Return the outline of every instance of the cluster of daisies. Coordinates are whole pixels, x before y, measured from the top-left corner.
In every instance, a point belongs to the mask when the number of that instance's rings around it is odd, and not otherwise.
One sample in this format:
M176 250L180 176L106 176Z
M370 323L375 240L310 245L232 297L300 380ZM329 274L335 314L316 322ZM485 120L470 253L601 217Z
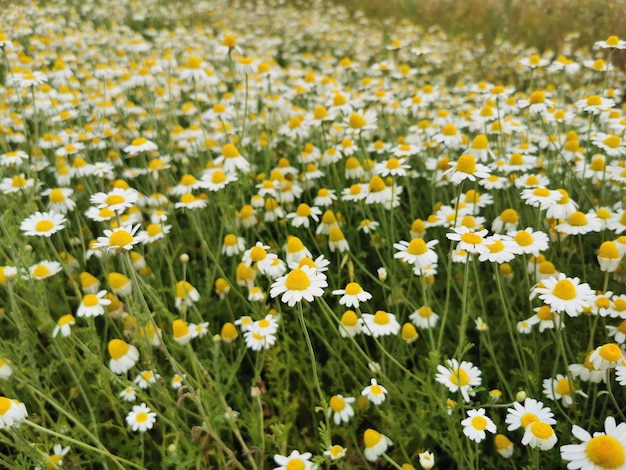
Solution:
M231 21L218 22L215 13L228 2L197 2L187 11L129 1L129 16L88 2L88 20L68 2L45 8L32 4L9 7L0 37L4 76L0 96L0 205L3 211L0 280L10 331L22 331L20 311L33 294L60 300L47 303L34 328L62 348L79 335L97 334L106 358L102 362L120 401L130 408L120 425L133 432L167 433L172 423L160 417L156 390L167 376L172 399L192 396L197 370L183 366L188 355L206 360L203 338L212 338L217 350L250 360L252 378L243 366L239 382L263 381L262 367L280 354L285 340L316 329L315 316L328 320L313 344L332 356L327 338L369 360L380 354L392 362L381 366L373 361L357 373L353 393L331 382L318 386L328 424L349 428L356 419L355 402L366 401L365 432L355 440L328 429L330 446L319 456L297 450L273 458L279 469L314 468L321 462L349 457L367 462L394 461L411 453L424 469L435 466L435 451L453 460L451 449L429 437L408 452L392 453L404 440L381 433L369 419L381 406L393 411L400 390L393 383L394 372L412 372L385 348L400 347L409 355L436 353L442 360L433 373L417 363L419 375L430 373L439 409L455 417L458 433L479 444L491 433L500 456L511 458L516 437L524 446L549 452L561 438L560 457L571 468L623 468L626 464L626 423L615 399L604 407L604 432L588 431L567 414L599 390L613 398L612 383L626 387L626 206L626 108L621 104L626 76L612 61L626 46L626 42L613 35L581 50L567 40L560 56L502 44L514 59L503 73L496 53L475 64L472 49L437 32L425 32L405 23L398 26L390 40L362 18L363 31L355 35L345 10L313 11L309 22L289 7L275 6L269 22L265 5L225 11ZM555 403L555 412L536 399L511 392L532 382L508 383L491 369L474 364L480 356L465 348L472 319L477 339L497 362L492 343L512 343L508 353L524 376L524 355L541 337L558 345L553 362L537 369L535 393ZM27 419L30 403L1 396L0 429L16 428ZM9 349L0 351L0 378L18 395L17 361ZM555 431L557 413L568 417L576 443L566 443ZM233 410L221 396L220 411L231 432L244 410ZM59 467L70 449L57 443L43 463ZM137 31L137 25L159 24L158 17L184 21ZM485 404L508 400L504 418ZM359 366L348 355L336 361L350 371ZM271 385L252 394L274 393ZM310 364L302 363L302 374L311 374ZM483 388L495 382L504 392ZM418 400L433 400L418 390ZM491 314L495 303L504 315ZM298 311L303 325L292 320ZM496 432L503 420L507 431Z

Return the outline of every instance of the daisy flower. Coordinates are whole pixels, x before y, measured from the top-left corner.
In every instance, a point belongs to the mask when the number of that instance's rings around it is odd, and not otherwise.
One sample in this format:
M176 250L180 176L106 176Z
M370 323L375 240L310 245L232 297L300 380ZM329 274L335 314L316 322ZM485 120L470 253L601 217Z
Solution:
M141 389L148 389L150 385L155 384L160 377L161 379L160 375L153 371L150 370L146 370L141 372L135 377L134 382Z
M499 455L500 455L504 458L509 458L512 456L514 449L513 443L509 438L502 434L496 434L494 440L494 444Z
M322 213L320 209L314 206L312 207L305 203L302 203L297 206L296 212L286 214L286 219L293 219L291 222L294 227L298 227L303 226L306 228L310 228L310 223L309 218L310 218L317 222L319 221L319 217Z
M224 170L228 173L233 173L238 170L244 172L248 172L250 168L249 162L240 154L238 149L233 144L227 143L221 148L221 155L214 159L214 164L224 164Z
M60 187L62 188L50 188L41 192L41 195L49 197L49 210L57 213L64 214L71 211L75 208L76 204L70 197L74 191L70 188Z
M278 454L274 455L274 462L280 466L274 468L274 470L290 470L295 469L308 470L312 470L316 468L315 464L310 461L312 454L308 452L301 454L298 450L294 450L287 456L283 456Z
M340 394L331 397L329 403L328 416L333 418L334 423L337 425L341 425L341 423L348 423L355 413L351 405L357 400L353 397L344 397Z
M363 313L362 315L364 326L363 332L376 338L381 336L394 335L399 333L401 327L396 319L395 315L380 310L373 314Z
M273 299L282 293L281 301L292 307L298 302L304 299L310 302L314 301L314 297L323 296L323 288L327 286L326 277L323 273L303 264L301 267L294 269L286 275L279 277L271 286L270 295Z
M365 447L364 454L367 460L374 463L378 458L386 452L389 446L393 445L392 441L386 436L372 429L367 429L364 433L364 443Z
M506 424L508 424L507 430L513 431L519 428L525 429L530 424L537 421L543 422L549 425L553 425L557 423L553 417L554 415L549 407L544 407L543 403L531 398L526 398L523 405L517 402L513 402L513 408L508 408L505 420Z
M123 150L131 156L133 156L142 152L150 152L158 150L158 146L153 142L143 137L138 137L133 140L130 145L126 146Z
M156 412L152 412L150 408L144 403L140 405L133 406L132 411L126 416L125 420L128 426L135 432L143 432L152 429L156 421Z
M595 213L596 212L591 211L586 214L579 211L576 211L568 217L567 221L559 224L555 227L558 232L570 235L583 235L592 232L600 232L602 228L602 222Z
M435 463L434 455L431 451L426 451L418 454L419 462L420 466L425 470L429 470L433 468Z
M490 177L490 169L484 165L477 163L475 157L469 154L465 154L460 156L456 162L449 162L449 169L443 173L444 176L449 175L449 179L453 184L457 185L466 180L474 181Z
M17 400L8 398L4 396L0 396L0 429L9 428L14 426L18 427L22 421L26 419L28 415L25 405Z
M20 226L20 228L26 236L38 236L51 237L51 235L64 229L64 225L67 221L63 214L54 212L36 212L36 213L23 220Z
M328 450L324 451L323 455L329 457L330 457L331 461L337 460L342 458L345 457L346 453L346 448L345 448L340 445L334 445Z
M544 210L554 205L561 197L561 193L555 190L551 190L540 185L539 187L523 189L520 196L522 200L524 200L526 204L535 207L539 207L540 210Z
M461 421L461 425L464 426L463 432L469 439L478 443L486 438L486 430L494 434L496 433L496 426L490 418L486 416L484 407L477 410L467 410L467 418Z
M606 327L608 334L608 336L613 338L617 344L623 345L626 341L626 320L623 320L618 326L614 326L608 325Z
M456 359L451 359L446 361L446 365L437 365L438 373L435 378L436 381L444 385L453 393L460 392L465 402L469 402L474 393L473 388L482 384L481 371L475 366L471 362L463 361L459 364Z
M369 386L365 387L361 393L361 396L365 396L369 401L375 405L379 405L385 401L387 392L387 389L377 383L376 379L372 378Z
M597 41L593 44L595 49L601 48L602 49L608 48L617 49L626 49L626 42L615 35L611 35L605 40ZM577 466L572 468L578 468Z
M37 280L42 280L50 277L56 274L62 270L62 264L56 261L40 261L40 262L28 268L28 273L30 278Z
M77 310L76 315L78 317L92 317L104 315L106 307L111 304L111 299L106 298L107 292L106 290L102 290L95 294L86 294L83 298Z
M275 344L276 340L276 335L267 332L263 332L256 330L246 331L244 334L244 338L246 346L250 349L254 351L259 351L268 349Z
M332 291L332 295L340 295L342 296L339 301L339 304L345 306L349 308L354 307L355 309L359 307L360 302L365 302L373 297L371 294L363 290L359 284L355 282L351 282L346 285L345 289L340 289Z
M137 233L140 227L139 224L129 228L121 227L111 230L104 230L104 237L98 237L97 242L93 246L93 248L105 248L110 251L117 252L128 251L132 249L135 244L143 243L147 236Z
M453 233L447 233L445 237L451 240L459 242L456 248L459 250L463 250L469 253L476 253L480 254L488 252L488 249L485 245L485 238L489 230L485 229L478 231L474 231L465 226L453 227Z
M353 337L362 332L363 320L357 316L357 314L352 310L347 310L342 316L340 321L339 330L342 337Z
M512 238L513 242L517 245L517 252L521 254L529 254L534 256L538 256L540 252L547 250L549 245L549 239L548 235L540 231L535 231L530 227L523 230L509 232L508 236Z
M420 269L424 268L432 264L437 262L438 258L436 253L434 252L433 247L438 244L438 240L433 240L426 242L420 238L414 238L409 242L402 240L398 243L394 243L393 247L399 251L394 254L394 258L399 259L404 262L408 263Z
M569 408L573 403L573 396L574 392L583 393L575 390L568 378L558 373L554 379L550 378L544 379L543 384L543 393L550 399L556 401L561 400L564 408Z
M526 427L521 441L523 445L527 445L533 448L538 448L545 451L553 448L557 441L557 437L552 427L546 423L541 421L536 421L531 423Z
M108 347L108 351L111 358L109 364L111 371L116 374L124 374L135 365L139 358L139 352L136 347L122 340L117 339L109 340Z
M409 315L409 318L415 326L426 329L429 328L433 328L438 323L439 315L433 312L432 308L428 306L422 306Z
M606 381L607 374L603 370L596 368L590 359L595 350L588 352L584 360L583 364L571 364L567 366L573 378L578 378L582 381L594 383L598 383Z
M596 348L589 358L590 361L596 369L604 371L608 369L614 368L618 365L623 365L624 356L619 344L613 343L607 343Z
M484 239L484 246L486 250L479 254L479 261L482 262L487 261L501 264L510 261L514 258L517 251L517 245L509 236L496 234Z
M576 425L572 426L572 435L582 442L578 444L570 444L561 446L560 451L563 460L568 461L567 469L598 470L623 468L626 462L626 423L616 424L615 418L610 416L605 419L604 426L604 432L597 432L592 435L582 428Z
M535 287L534 291L544 303L548 305L557 313L566 312L569 316L574 317L580 315L584 309L589 308L593 305L595 297L593 291L587 283L580 283L579 278L568 278L564 273L560 273L557 277L546 278L541 281L541 287Z
M128 386L119 393L118 395L123 401L128 402L134 402L136 399L136 392L137 392L136 388L132 386Z
M127 189L121 188L115 188L108 193L100 192L91 195L90 202L95 205L99 209L106 208L111 211L121 213L135 204L139 198L139 192L131 188Z

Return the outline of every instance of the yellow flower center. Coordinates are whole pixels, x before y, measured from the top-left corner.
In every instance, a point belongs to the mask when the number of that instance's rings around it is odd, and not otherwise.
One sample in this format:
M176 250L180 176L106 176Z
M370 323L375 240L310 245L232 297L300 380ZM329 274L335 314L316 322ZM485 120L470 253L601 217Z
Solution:
M442 134L446 136L455 136L457 133L457 131L456 127L452 124L446 124L443 128L442 130Z
M553 312L551 311L549 306L541 306L537 312L537 317L542 321L548 321L553 320L554 316Z
M162 228L160 225L151 223L152 224L149 224L146 230L147 233L149 237L152 237L162 233Z
M475 233L471 232L469 232L461 235L461 241L468 244L473 245L479 245L483 242L483 238Z
M586 445L585 452L590 461L598 468L612 469L617 468L621 468L626 460L626 458L623 445L613 436L605 435L601 435L592 438Z
M605 162L603 157L598 157L593 159L589 166L590 170L600 172L604 170L605 166Z
M311 284L311 282L307 274L301 269L298 268L291 271L287 276L285 281L285 285L288 290L302 291L307 289Z
M609 362L616 362L622 357L622 353L620 348L618 344L614 343L609 343L600 347L599 351L599 355L605 360Z
M113 290L117 290L122 288L130 282L128 278L122 274L113 272L109 274L108 279L109 284Z
M371 448L375 446L379 443L382 438L382 435L376 431L372 429L367 429L364 434L364 443L366 448Z
M362 292L362 288L359 284L355 282L351 282L346 285L345 292L346 295L356 295Z
M236 147L232 144L225 144L222 148L222 155L226 158L236 158L240 156L240 154Z
M59 319L57 323L60 326L68 325L69 324L71 325L75 323L75 319L73 315L69 314L66 314Z
M621 138L615 135L610 135L603 140L603 144L610 148L615 149L619 147L621 143Z
M342 315L341 322L343 326L349 327L353 327L357 325L358 323L358 318L355 312L351 310L348 310Z
M224 245L229 246L235 246L237 243L237 237L233 234L227 234L224 238Z
M185 321L178 319L172 323L173 337L176 338L180 338L185 336L189 333L189 329L188 325Z
M0 416L4 415L11 409L12 405L12 404L11 400L5 397L0 397Z
M568 220L569 224L573 226L586 226L588 222L586 217L584 213L577 211L570 216Z
M254 246L250 251L250 258L253 262L257 262L263 260L267 255L267 253L265 249L259 246Z
M575 286L570 280L566 279L562 279L557 282L553 290L552 294L560 299L565 300L570 300L575 299L577 294Z
M558 380L555 386L555 392L561 395L566 395L570 394L570 384L568 379L567 378L563 378L563 379Z
M108 351L112 359L117 360L121 358L127 354L130 348L130 345L122 340L114 339L108 342Z
M62 190L60 189L53 189L50 193L50 201L53 203L61 203L65 201L66 199L64 194Z
M100 210L98 214L98 215L103 218L111 218L115 215L114 212L107 207L105 207L101 209Z
M354 129L359 129L363 128L366 124L366 121L364 117L359 114L356 113L352 113L349 117L349 126Z
M554 432L551 426L545 423L540 421L536 421L530 425L530 429L533 435L539 439L546 440L553 436Z
M550 190L544 187L540 187L533 190L533 195L539 197L548 197L550 194Z
M421 306L417 311L418 315L423 318L429 318L433 313L432 308L431 308L427 306Z
M148 415L146 412L142 411L140 412L138 412L135 416L135 421L138 423L145 423L148 419Z
M109 243L111 247L123 248L127 245L132 244L133 240L133 236L127 231L122 229L112 233L109 240Z
M456 167L456 171L468 174L474 174L476 171L476 160L472 155L466 154L459 157Z
M490 251L492 253L497 253L502 251L505 249L505 245L499 240L494 240L493 243L487 245L487 247Z
M139 146L143 145L147 143L147 139L143 137L141 137L133 140L131 144L133 145L131 146Z
M461 387L469 385L470 378L468 374L465 370L461 369L457 369L451 372L450 381L454 384Z
M545 98L545 93L541 91L535 91L530 95L529 100L530 104L540 104L545 102L546 96Z
M12 178L12 187L18 188L16 187L22 187L26 185L27 184L27 180L24 177L17 175Z
M339 227L335 226L333 226L330 230L329 237L329 241L335 243L345 240L344 234L343 233Z
M524 164L524 160L523 156L519 153L513 153L510 158L509 160L509 164L512 165L522 165Z
M85 295L82 302L87 307L93 307L97 305L98 305L99 301L98 297L96 295L92 294L88 294L86 295Z
M378 310L374 316L373 321L378 325L385 325L389 323L391 321L388 313L381 310Z
M301 203L298 207L296 211L296 214L300 217L307 217L311 216L311 210L310 206L304 203Z
M602 104L602 98L598 95L591 95L593 96L589 96L586 100L586 104L589 106L598 106Z
M471 421L472 427L480 431L484 430L487 427L488 423L486 419L484 417L480 416L474 416Z
M526 413L524 414L523 414L520 420L522 427L525 428L529 425L533 423L538 421L538 417L535 414L531 413Z
M40 264L36 266L36 267L33 271L33 277L38 278L43 278L48 276L52 273L51 272L48 267L42 264Z
M202 61L200 57L194 56L193 56L188 59L187 66L190 69L200 69Z
M618 46L619 44L619 37L615 35L612 35L608 37L606 41L605 41L607 45L614 47Z
M332 397L331 398L329 404L329 405L334 412L338 412L344 409L346 405L345 406L345 401L340 397L336 395Z
M407 248L407 252L412 255L422 255L428 251L428 247L426 243L420 238L412 239Z
M35 230L38 232L47 232L54 228L54 224L52 221L48 220L42 220L38 222L37 222L35 226Z
M613 259L617 259L621 258L619 251L616 244L611 241L605 241L600 246L598 255L600 258Z
M379 192L383 191L386 187L385 183L384 182L380 176L376 175L370 179L369 186L369 191L372 192Z
M212 183L216 184L220 184L226 181L227 180L227 176L224 172L220 170L217 170L213 172L211 179Z

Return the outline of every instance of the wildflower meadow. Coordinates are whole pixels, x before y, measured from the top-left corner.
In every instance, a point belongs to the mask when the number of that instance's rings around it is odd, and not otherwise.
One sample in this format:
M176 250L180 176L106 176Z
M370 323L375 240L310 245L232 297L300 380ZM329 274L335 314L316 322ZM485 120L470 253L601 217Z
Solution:
M8 469L396 469L626 469L626 106L624 102L626 41L610 30L583 45L575 31L545 51L497 37L487 45L397 18L381 21L324 1L294 8L293 2L60 1L4 5L0 33L0 465Z

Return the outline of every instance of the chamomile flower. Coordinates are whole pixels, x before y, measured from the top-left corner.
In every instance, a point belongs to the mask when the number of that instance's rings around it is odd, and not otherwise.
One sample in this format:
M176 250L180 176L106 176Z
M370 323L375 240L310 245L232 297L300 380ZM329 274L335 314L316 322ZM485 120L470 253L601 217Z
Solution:
M428 306L422 306L409 315L409 318L416 327L425 329L432 328L438 323L439 315L433 312L432 308Z
M398 251L394 254L394 258L399 259L414 266L419 269L425 268L430 265L437 262L438 258L437 255L433 249L433 247L439 243L437 239L426 242L420 238L414 238L409 242L402 240L398 243L394 243L394 248Z
M278 454L274 455L274 462L280 466L274 468L274 470L290 470L294 469L305 470L314 470L317 466L312 462L310 460L312 456L311 452L301 453L298 450L294 450L287 456L280 455Z
M530 226L527 229L509 232L508 235L512 239L516 246L516 251L521 254L529 254L534 256L538 256L540 252L547 250L549 245L549 238L546 233L539 231L534 231Z
M507 430L513 431L519 428L525 429L530 424L537 421L543 422L549 425L555 425L556 421L552 412L549 407L544 407L543 403L532 398L526 397L523 404L516 402L513 403L513 408L508 408L505 420L506 424L508 424Z
M339 304L345 306L349 308L354 307L355 309L359 307L360 302L365 302L373 297L371 294L363 290L359 284L355 282L351 282L346 285L345 289L340 289L332 291L332 295L340 295L342 296L339 301Z
M453 393L460 392L465 402L470 402L470 398L474 393L473 388L482 384L481 371L475 366L471 362L463 361L459 364L456 359L450 359L446 361L446 365L437 365L438 373L434 379L445 386Z
M615 343L607 343L596 348L589 358L589 361L593 364L595 368L604 371L608 369L614 368L618 365L623 365L624 358L624 354L619 345Z
M477 410L467 410L467 418L466 418L460 422L463 427L463 432L469 439L478 443L486 438L486 431L496 434L496 426L490 418L486 416L484 407Z
M557 313L566 312L569 316L574 317L580 315L585 308L590 308L594 302L594 293L587 283L580 283L579 278L568 278L564 273L560 273L557 277L546 278L541 281L541 287L535 287L534 291L544 303L548 305Z
M141 243L147 238L138 232L140 225L138 225L127 227L119 227L112 230L104 230L104 237L98 237L97 242L93 246L93 248L105 248L113 252L120 252L132 250L134 245Z
M76 312L76 317L92 317L104 315L106 307L111 304L111 299L106 298L107 292L106 290L102 290L94 294L86 294L83 298Z
M371 462L375 462L381 456L386 452L389 446L393 445L392 441L386 436L373 429L367 429L364 433L364 443L365 447L364 454L367 460Z
M445 237L453 241L458 241L457 249L465 251L469 253L476 253L480 254L488 252L488 249L485 245L485 241L488 230L486 229L476 231L472 230L467 227L462 225L463 226L453 227L453 233L447 233Z
M36 213L23 220L21 223L20 228L26 236L37 236L50 237L54 234L64 229L67 221L63 214L54 212L36 212Z
M354 410L351 405L357 400L353 397L344 397L340 394L331 397L329 401L328 416L333 418L334 423L338 425L349 422L350 420L355 414Z
M111 211L121 213L132 206L138 201L139 193L135 190L131 188L127 189L121 188L113 188L109 193L99 192L91 195L90 202L95 205L99 209L106 208Z
M108 347L108 351L111 358L109 364L111 371L116 374L124 374L135 365L139 358L139 352L136 347L122 340L117 339L109 340Z
M400 332L401 327L394 314L389 313L379 309L375 314L370 314L366 313L362 314L363 323L364 325L363 332L369 336L370 335L376 338L381 336L396 335Z
M340 321L339 330L341 336L345 338L349 337L353 337L362 332L363 324L363 320L357 316L356 312L352 310L347 310L342 316Z
M536 421L531 423L526 427L521 441L523 445L527 445L533 448L538 448L541 450L548 450L554 447L557 441L557 437L552 427L547 423L540 421Z
M583 393L575 390L573 384L571 384L568 378L558 373L554 379L550 378L544 379L543 384L543 393L550 399L556 401L561 400L564 408L568 408L573 404L574 392Z
M42 280L50 277L62 271L62 266L60 262L54 261L50 261L44 260L28 268L28 274L31 279Z
M579 440L581 444L570 444L561 446L560 451L563 460L568 461L567 469L598 470L621 469L626 463L626 423L616 424L615 418L607 416L604 422L604 432L597 432L592 435L582 428L576 425L572 426L572 435Z
M456 162L449 162L449 169L443 173L444 176L449 174L449 179L453 184L457 185L466 180L473 181L484 179L490 177L490 171L488 167L477 162L474 156L469 154L465 154L460 156Z
M15 427L19 427L20 423L26 419L28 414L25 405L17 400L8 398L4 396L0 396L0 429Z
M156 412L152 412L150 408L145 403L141 403L140 405L133 406L132 411L126 416L125 420L128 426L135 432L144 432L150 430L156 422Z
M139 388L144 390L149 388L149 386L158 382L156 381L162 377L154 371L150 370L144 370L135 377L134 382Z
M385 401L387 392L386 388L378 384L376 379L372 378L369 386L365 387L361 393L361 396L367 397L367 400L375 405L380 405Z

